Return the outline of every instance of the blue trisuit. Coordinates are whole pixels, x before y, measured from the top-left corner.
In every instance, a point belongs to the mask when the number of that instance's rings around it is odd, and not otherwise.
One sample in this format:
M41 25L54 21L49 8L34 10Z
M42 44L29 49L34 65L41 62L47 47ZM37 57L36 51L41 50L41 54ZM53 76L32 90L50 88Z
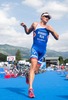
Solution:
M44 57L46 53L46 51L47 43L49 35L49 31L44 27L43 27L38 23L37 27L36 28L33 32L33 44L31 50L31 54L30 58L34 58L38 59L38 64L41 64Z

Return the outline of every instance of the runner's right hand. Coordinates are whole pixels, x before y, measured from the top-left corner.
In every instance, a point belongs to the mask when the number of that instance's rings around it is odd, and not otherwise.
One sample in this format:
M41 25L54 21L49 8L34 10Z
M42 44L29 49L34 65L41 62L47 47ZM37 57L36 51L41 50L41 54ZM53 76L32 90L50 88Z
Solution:
M20 25L24 27L26 26L25 23L22 22Z

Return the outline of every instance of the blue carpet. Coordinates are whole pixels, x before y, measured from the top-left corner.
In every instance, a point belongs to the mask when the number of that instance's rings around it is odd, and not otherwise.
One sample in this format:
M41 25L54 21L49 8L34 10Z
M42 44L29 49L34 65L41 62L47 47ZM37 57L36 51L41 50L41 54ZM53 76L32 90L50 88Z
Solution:
M68 100L68 80L66 80L64 75L59 74L55 71L47 71L49 72L44 72L46 73L36 75L33 86L34 88L34 92L36 97L34 98L32 98L34 100ZM25 78L24 77L20 77L16 78L5 79L2 77L0 77L0 100L31 100L32 99L30 98L28 96L28 86L25 82Z

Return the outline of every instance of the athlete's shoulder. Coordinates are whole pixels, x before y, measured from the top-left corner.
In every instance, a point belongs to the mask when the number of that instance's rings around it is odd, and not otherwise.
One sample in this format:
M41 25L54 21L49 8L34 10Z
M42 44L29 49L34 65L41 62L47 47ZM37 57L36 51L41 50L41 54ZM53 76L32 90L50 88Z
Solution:
M34 22L33 25L37 25L38 23L39 22Z
M34 22L32 25L34 28L35 29L38 24L38 22Z
M52 26L51 25L47 25L46 27L48 30L52 29Z

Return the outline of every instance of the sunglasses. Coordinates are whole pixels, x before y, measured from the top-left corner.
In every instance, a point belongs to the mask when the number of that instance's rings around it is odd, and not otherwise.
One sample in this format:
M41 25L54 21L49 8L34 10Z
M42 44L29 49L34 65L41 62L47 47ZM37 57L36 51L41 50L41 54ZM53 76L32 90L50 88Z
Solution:
M48 16L43 16L45 17L49 19L51 18Z

